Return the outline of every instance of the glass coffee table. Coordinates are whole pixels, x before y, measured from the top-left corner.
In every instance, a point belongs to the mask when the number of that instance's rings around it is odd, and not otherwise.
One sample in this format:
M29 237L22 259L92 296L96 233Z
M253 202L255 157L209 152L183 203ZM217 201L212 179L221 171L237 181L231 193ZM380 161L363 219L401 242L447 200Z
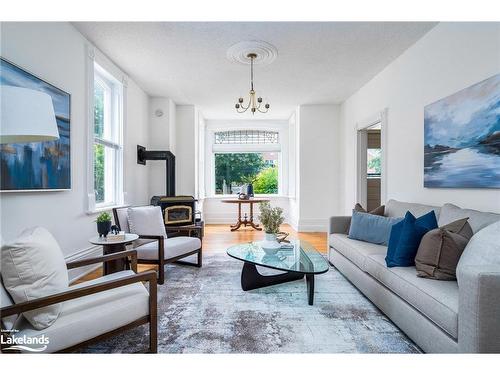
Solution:
M309 305L313 305L314 295L314 275L325 273L329 270L329 264L324 258L312 245L305 241L301 240L292 240L293 248L287 249L281 249L274 255L266 254L258 242L238 244L227 249L227 254L236 259L243 261L243 265L241 277L241 285L243 290L246 291L268 286L301 279L306 278ZM282 274L266 276L259 273L256 266L260 266L286 272Z

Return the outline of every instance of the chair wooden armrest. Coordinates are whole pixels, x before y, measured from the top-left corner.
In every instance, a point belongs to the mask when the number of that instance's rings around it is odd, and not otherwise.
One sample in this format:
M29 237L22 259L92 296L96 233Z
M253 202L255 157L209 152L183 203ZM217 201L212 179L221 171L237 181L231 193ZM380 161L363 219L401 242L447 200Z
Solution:
M96 284L74 289L59 293L20 303L0 308L0 316L4 317L25 312L70 300L98 293L134 283L145 281L149 283L150 297L150 303L152 303L156 313L156 285L157 279L156 272L152 271L148 271Z
M142 239L150 239L157 240L158 242L158 263L159 267L158 278L158 283L163 285L164 281L164 244L165 238L161 235L146 235L138 234L139 238Z
M85 266L97 263L104 263L108 261L122 258L126 258L130 257L131 263L131 269L137 273L137 250L127 250L125 251L119 252L92 258L76 261L71 262L67 262L66 265L68 270Z

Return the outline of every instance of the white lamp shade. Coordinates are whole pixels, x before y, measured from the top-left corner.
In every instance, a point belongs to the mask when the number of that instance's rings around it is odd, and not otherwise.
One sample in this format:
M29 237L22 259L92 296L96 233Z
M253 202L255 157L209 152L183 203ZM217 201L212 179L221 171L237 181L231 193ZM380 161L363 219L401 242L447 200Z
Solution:
M1 109L0 140L0 144L11 143L22 143L48 141L59 139L59 134L53 104L50 95L40 91L18 87L1 85L0 90Z

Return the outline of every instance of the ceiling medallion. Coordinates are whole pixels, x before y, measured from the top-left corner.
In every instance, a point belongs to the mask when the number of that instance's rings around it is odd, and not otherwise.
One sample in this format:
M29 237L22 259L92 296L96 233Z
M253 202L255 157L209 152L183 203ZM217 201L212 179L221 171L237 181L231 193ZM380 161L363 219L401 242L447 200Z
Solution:
M254 114L257 112L264 113L268 112L270 105L267 103L263 105L262 97L257 97L254 87L254 76L253 72L254 64L266 65L272 63L277 56L277 52L276 48L268 43L261 41L252 41L248 42L239 42L228 49L227 56L230 61L237 62L243 64L250 64L250 84L249 99L246 105L244 104L244 100L241 96L235 106L237 113L243 113L249 110Z

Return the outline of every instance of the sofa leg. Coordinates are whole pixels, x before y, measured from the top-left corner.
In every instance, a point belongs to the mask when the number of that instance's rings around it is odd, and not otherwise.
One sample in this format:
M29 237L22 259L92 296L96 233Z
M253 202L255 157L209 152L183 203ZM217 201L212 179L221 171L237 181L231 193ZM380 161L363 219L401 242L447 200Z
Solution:
M202 248L200 248L198 252L197 259L197 267L201 268L202 266Z

